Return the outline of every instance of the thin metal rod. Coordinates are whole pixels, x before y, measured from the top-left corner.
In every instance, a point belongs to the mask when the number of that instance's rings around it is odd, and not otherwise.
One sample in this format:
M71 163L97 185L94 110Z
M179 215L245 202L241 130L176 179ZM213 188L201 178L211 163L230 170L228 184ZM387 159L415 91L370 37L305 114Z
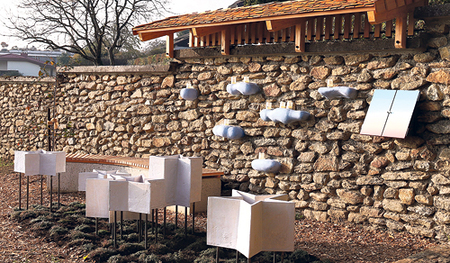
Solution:
M98 235L98 217L96 217L95 220L95 233L97 237Z
M157 243L158 237L158 209L155 209L155 243Z
M273 263L276 263L276 252L273 252Z
M175 208L175 229L177 229L178 217L178 205L176 205Z
M29 207L29 176L25 177L27 178L27 186L26 191L27 195L26 200L26 208L28 211Z
M113 231L113 243L115 248L117 245L117 233L116 229L117 223L117 211L114 211L114 216Z
M54 177L50 176L50 212L52 212L52 200L53 184L53 178Z
M152 215L151 213L152 227L152 233L154 233L155 227L154 222L155 224L154 219L154 209L152 209L151 211Z
M22 187L22 178L21 173L17 173L19 174L19 210L21 210L21 206L22 192L21 193Z
M122 241L123 238L123 211L120 211L120 237Z
M192 207L192 232L194 235L195 231L195 202L193 202Z
M281 257L281 263L285 262L284 261L284 252L282 252Z
M144 233L145 245L145 249L147 249L148 239L148 232L147 228L148 220L148 214L145 214L145 221L144 230L145 228Z
M138 240L140 244L141 241L141 236L142 232L141 227L142 213L139 213L138 228Z
M43 204L43 175L40 175L40 181L41 185L40 194L40 203L42 207Z
M216 247L216 263L219 263L219 247Z
M166 207L164 207L163 212L164 212L163 225L163 239L165 239L166 235L166 213L167 215Z
M60 173L56 174L58 175L58 206L57 206L59 210L60 206L60 194L61 196L60 187L60 180L61 182L60 177Z
M236 263L240 262L239 261L239 253L237 249L236 251Z
M185 236L187 236L187 219L188 209L189 208L185 207Z
M248 263L251 263L251 259L250 256L247 260Z

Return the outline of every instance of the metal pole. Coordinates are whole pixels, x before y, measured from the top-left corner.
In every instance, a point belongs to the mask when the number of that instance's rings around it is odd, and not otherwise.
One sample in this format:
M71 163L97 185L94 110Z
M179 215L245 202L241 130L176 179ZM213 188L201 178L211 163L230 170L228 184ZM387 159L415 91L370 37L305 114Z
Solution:
M50 212L52 212L52 200L53 184L53 178L54 177L50 176Z
M187 219L188 209L189 208L185 207L185 236L187 236Z
M284 261L284 252L282 252L281 257L281 263L285 262Z
M216 247L216 263L219 263L219 247Z
M192 207L192 232L194 235L195 231L195 202L193 202Z
M276 263L276 252L273 252L273 263Z
M120 238L123 239L123 211L121 211L120 214Z
M22 189L21 185L22 177L21 178L21 173L17 173L19 174L19 210L21 210L21 187Z
M152 227L152 232L153 234L155 229L154 226L155 228L154 223L154 209L152 209L151 212Z
M236 251L236 263L240 262L239 261L239 253L237 249Z
M164 211L163 226L163 239L165 239L166 235L166 207L164 207L163 213Z
M145 228L144 232L145 244L145 249L147 249L148 239L147 222L148 224L148 214L145 214L145 223L144 228Z
M175 229L177 229L178 215L178 205L176 205L175 208Z
M95 233L97 237L98 235L98 217L96 217L95 220Z
M251 259L250 256L247 260L247 263L251 263Z
M142 213L139 213L138 228L138 240L140 244L141 240L141 236L142 230L141 232L141 227Z
M27 178L27 186L26 190L27 188L26 192L27 190L26 206L27 211L29 208L29 176L25 177Z
M60 193L61 195L60 190L60 173L56 174L58 175L58 206L57 206L59 210L60 206Z
M117 220L117 213L118 212L114 211L114 216L113 231L113 241L114 247L117 247L117 232L116 234L117 230L116 232Z
M41 186L40 197L40 204L43 205L43 175L40 175Z
M158 237L158 209L155 209L155 243L157 243Z

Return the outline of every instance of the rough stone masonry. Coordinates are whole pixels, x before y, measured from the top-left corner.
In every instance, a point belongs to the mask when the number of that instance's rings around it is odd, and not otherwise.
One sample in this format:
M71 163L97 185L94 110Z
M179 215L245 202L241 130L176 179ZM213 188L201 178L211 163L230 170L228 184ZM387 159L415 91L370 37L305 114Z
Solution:
M55 115L58 122L57 150L94 154L142 157L177 154L203 157L205 167L223 171L223 193L228 194L232 188L257 193L286 193L305 217L321 220L345 220L358 223L367 223L400 231L446 240L450 232L450 61L448 25L450 21L444 20L427 29L430 36L424 48L419 50L323 55L278 55L184 59L166 71L127 70L110 72L93 67L73 69L63 74L56 91ZM0 79L0 121L1 159L12 158L14 150L28 150L46 147L47 108L53 103L53 82L36 79ZM421 92L413 129L405 140L361 135L359 133L375 89L417 90ZM294 101L295 109L310 112L309 121L287 125L261 121L259 114L269 100L276 106L283 101ZM330 78L337 85L345 85L358 89L357 99L327 100L318 93L317 88L324 87ZM240 80L246 75L261 87L261 93L249 96L232 96L226 92L226 86L234 75ZM232 125L238 125L245 130L246 136L239 140L229 140L214 136L211 129L224 119L229 119ZM262 152L282 163L282 170L277 174L267 174L253 170L250 163ZM179 96L180 90L190 83L201 93L196 101L185 101Z

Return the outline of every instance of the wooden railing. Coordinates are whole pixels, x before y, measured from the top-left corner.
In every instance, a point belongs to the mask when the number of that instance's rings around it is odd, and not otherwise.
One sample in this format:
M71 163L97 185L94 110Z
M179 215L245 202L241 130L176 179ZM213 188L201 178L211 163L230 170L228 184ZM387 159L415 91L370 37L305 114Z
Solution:
M367 13L353 13L347 14L306 19L301 22L305 29L303 34L296 34L296 26L292 26L278 31L270 32L267 28L266 22L257 22L237 25L229 28L230 32L230 45L239 45L262 44L289 42L296 42L296 35L303 36L305 41L313 42L335 40L351 40L363 38L368 39L390 38L395 36L395 19L375 25L372 25L368 22ZM190 36L190 47L203 47L222 46L222 41L221 32L219 32L201 37L194 37L191 31ZM401 26L409 36L414 35L415 23L412 13L406 17L407 24Z

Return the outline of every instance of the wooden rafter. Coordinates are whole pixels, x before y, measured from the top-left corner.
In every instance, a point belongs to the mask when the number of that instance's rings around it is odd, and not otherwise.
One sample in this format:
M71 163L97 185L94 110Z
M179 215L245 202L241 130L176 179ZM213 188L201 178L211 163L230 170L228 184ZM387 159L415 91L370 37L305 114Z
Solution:
M402 1L398 0L397 1L393 0L380 0L375 3L375 10L369 11L367 12L370 23L374 24L378 24L383 22L388 21L411 12L413 12L416 7L423 6L429 1L427 0Z

